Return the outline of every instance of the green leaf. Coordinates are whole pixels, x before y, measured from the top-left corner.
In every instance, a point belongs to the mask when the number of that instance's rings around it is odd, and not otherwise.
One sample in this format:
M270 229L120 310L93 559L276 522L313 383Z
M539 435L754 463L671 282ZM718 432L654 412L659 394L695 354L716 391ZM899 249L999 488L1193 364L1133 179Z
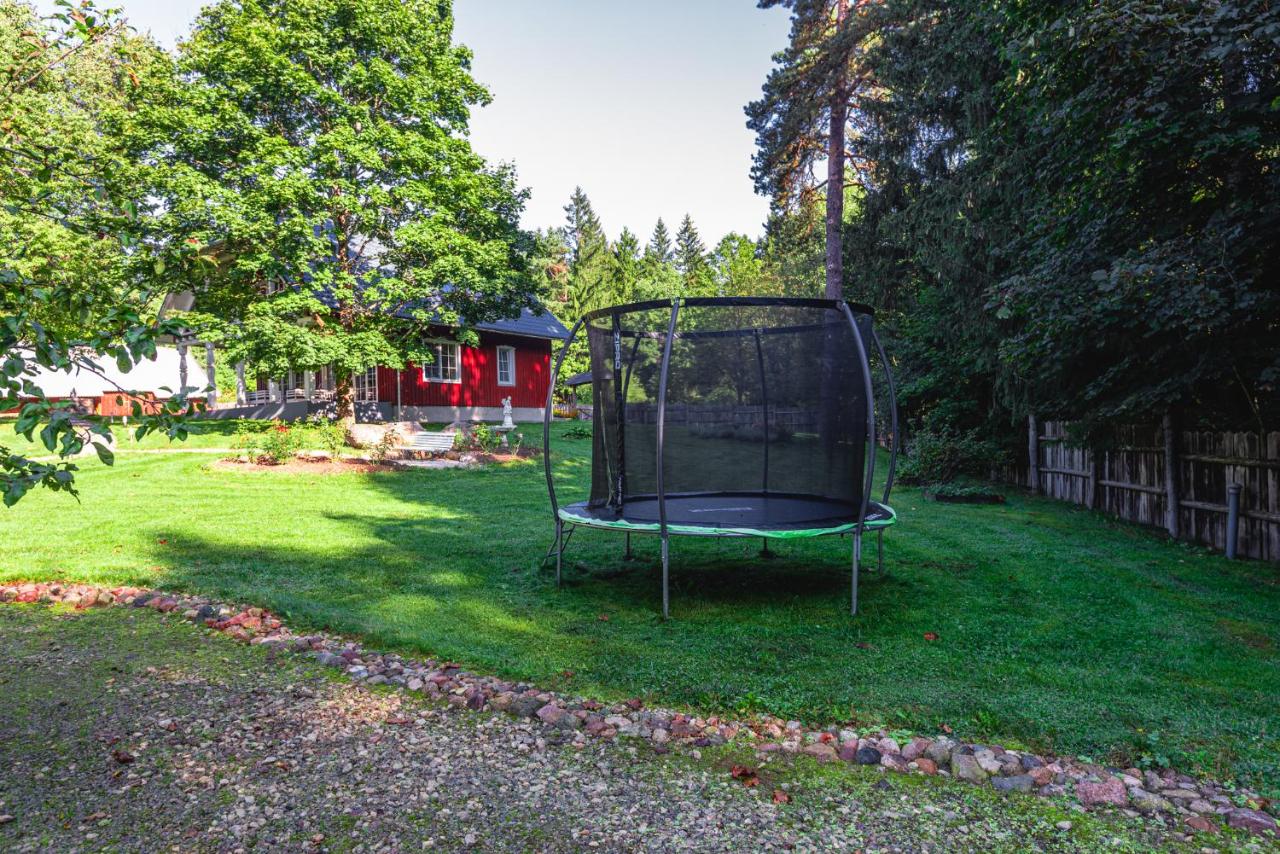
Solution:
M109 466L113 465L115 457L113 451L104 443L94 442L93 445L98 457L103 464Z

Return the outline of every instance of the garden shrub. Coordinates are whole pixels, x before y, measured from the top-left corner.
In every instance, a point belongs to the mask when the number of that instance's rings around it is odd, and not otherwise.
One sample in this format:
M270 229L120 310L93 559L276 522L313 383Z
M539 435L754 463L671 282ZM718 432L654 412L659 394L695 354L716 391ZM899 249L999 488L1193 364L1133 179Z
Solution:
M387 428L377 442L369 448L370 457L374 463L381 464L385 462L393 449L401 443L401 436L395 428Z
M973 430L960 432L950 428L939 428L927 424L915 433L906 444L905 453L898 469L898 480L907 485L922 485L947 483L962 475L984 478L989 477L993 468L1005 462L1005 451L999 444Z
M302 431L284 423L277 425L260 436L259 443L260 450L255 461L261 464L272 465L286 461L294 456L302 449L303 443Z
M331 460L339 460L343 448L346 446L346 431L340 422L318 412L307 417L308 427L317 444L327 452Z
M242 418L236 421L234 436L231 443L232 448L243 451L249 462L255 462L261 450L261 441L262 433L257 422L252 422Z

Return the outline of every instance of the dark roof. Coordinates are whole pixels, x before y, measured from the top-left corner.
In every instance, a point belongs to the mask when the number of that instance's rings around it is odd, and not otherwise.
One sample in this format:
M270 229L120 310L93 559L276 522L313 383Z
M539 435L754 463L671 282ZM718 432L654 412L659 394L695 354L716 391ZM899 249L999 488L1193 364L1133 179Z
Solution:
M517 319L504 319L475 325L476 330L547 339L562 340L568 337L568 331L565 326L549 312L544 311L539 315L525 307Z
M571 376L565 381L565 385L572 387L593 383L592 373L588 371L577 374Z

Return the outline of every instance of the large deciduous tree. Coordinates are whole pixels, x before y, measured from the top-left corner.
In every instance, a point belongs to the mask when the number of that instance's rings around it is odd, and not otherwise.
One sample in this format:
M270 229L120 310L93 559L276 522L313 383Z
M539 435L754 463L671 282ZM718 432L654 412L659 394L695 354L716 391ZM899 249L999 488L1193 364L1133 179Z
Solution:
M47 372L101 372L104 359L127 371L138 361L154 357L158 339L173 329L156 319L161 294L146 273L182 260L144 241L145 225L138 211L141 194L128 180L127 161L113 130L165 68L156 47L132 35L119 19L87 2L57 4L54 14L43 20L25 3L0 1L0 202L0 411L19 409L14 428L31 440L36 434L55 461L33 460L11 452L0 441L0 492L6 505L14 504L36 486L74 493L76 465L68 460L91 443L106 464L112 461L109 427L103 418L72 413L72 402L49 400L39 379ZM173 438L185 438L186 389L179 389L160 413L136 413L135 427L139 435L159 429Z
M466 326L535 305L536 280L529 270L534 241L517 227L525 196L508 167L490 167L471 147L467 137L470 110L489 101L488 92L471 76L471 52L454 42L451 6L438 0L221 0L203 10L190 37L179 45L176 86L141 115L131 130L145 169L140 178L158 201L159 233L171 243L188 242L210 258L202 275L185 274L179 284L194 289L201 314L188 319L221 338L227 354L273 376L287 370L335 366L339 416L353 421L352 375L376 365L397 367L432 358L423 333L428 322Z

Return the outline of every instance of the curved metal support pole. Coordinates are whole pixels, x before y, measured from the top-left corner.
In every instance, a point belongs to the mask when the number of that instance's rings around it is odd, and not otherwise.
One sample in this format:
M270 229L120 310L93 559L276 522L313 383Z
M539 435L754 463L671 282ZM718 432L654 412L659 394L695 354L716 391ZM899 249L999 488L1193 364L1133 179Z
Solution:
M886 353L873 324L871 332L872 341L876 348L884 371L889 399L890 417L890 427L893 438L893 443L891 447L891 455L882 499L883 503L888 504L895 476L897 459L901 451L902 444L895 384Z
M625 535L625 545L624 560L632 560L633 558L631 539L631 534L629 530Z
M882 528L877 530L877 572L883 576L884 571L883 548L883 536L884 530Z
M557 525L557 542L559 541L561 521L558 515L558 504L553 483L551 458L549 445L554 393L557 379L569 349L579 330L586 319L581 317L572 328L556 360L550 377L546 403L544 412L543 449L545 475L553 516Z
M857 615L857 582L861 548L861 544L874 476L876 443L875 438L875 412L873 391L868 351L855 317L847 303L842 301L839 305L851 327L862 371L866 396L868 453L865 465L865 479L860 512L854 535L854 552L852 572L852 581L851 614Z
M659 528L662 541L662 583L663 617L667 619L669 612L669 542L664 481L665 414L671 351L676 330L681 299L677 298L672 301L668 332L664 342L660 370L657 407L656 442L656 487L659 516Z

